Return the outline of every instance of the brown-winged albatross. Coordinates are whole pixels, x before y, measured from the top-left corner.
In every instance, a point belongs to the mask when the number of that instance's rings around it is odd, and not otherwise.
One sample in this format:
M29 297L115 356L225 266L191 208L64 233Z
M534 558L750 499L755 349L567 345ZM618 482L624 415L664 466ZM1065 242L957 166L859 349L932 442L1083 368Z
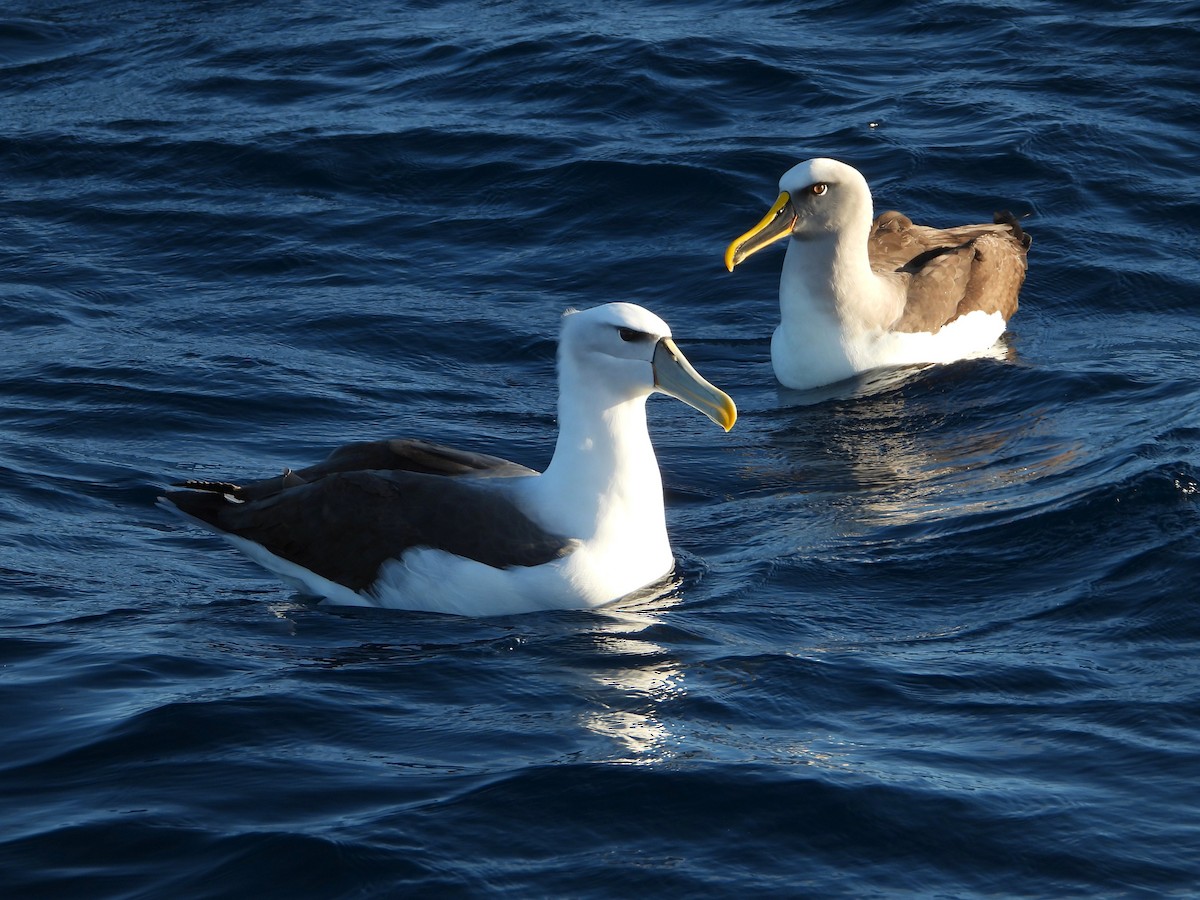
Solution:
M724 260L729 271L749 256L776 241L790 236L783 264L779 296L781 321L772 338L771 355L776 378L786 387L803 389L826 385L877 367L954 361L988 350L996 343L1017 308L1030 240L1010 214L997 213L995 223L940 229L916 225L896 211L885 212L872 222L872 198L866 180L855 168L832 159L816 158L800 163L782 175L779 196L763 220L728 246Z
M646 424L645 401L652 392L663 392L695 407L728 431L737 419L733 400L699 376L676 346L666 322L641 307L623 302L564 315L558 351L559 432L553 457L544 474L501 459L414 440L393 440L348 445L313 467L248 485L188 480L162 500L191 519L220 534L253 559L303 591L332 603L485 615L604 605L661 579L672 570L673 558L665 526L662 483Z

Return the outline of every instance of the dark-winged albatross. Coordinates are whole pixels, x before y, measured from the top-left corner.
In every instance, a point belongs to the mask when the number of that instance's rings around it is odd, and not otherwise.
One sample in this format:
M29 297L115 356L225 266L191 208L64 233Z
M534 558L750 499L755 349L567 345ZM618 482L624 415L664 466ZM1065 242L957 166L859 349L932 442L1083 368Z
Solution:
M829 384L876 367L949 362L988 350L996 343L1017 308L1030 240L1010 214L996 214L995 223L940 229L916 225L898 211L885 212L872 222L872 197L865 178L854 168L833 159L816 158L798 164L783 175L778 199L759 223L730 244L724 258L728 269L775 241L790 237L784 260L779 293L781 321L772 338L771 355L776 378L787 387L802 389Z
M674 563L665 525L662 483L646 424L645 401L656 390L684 401L729 430L737 419L733 400L699 376L676 346L666 322L641 307L621 302L564 315L558 352L559 432L553 457L544 474L501 459L413 440L394 440L348 445L313 467L244 486L189 480L163 499L185 515L222 535L253 559L303 591L333 603L481 615L600 606L653 583L669 573Z

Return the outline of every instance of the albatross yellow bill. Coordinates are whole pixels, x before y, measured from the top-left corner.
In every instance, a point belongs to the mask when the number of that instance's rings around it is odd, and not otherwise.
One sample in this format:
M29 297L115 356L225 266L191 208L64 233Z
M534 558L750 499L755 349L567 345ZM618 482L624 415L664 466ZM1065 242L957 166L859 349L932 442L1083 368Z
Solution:
M773 243L790 235L798 217L790 193L783 191L760 222L751 229L734 240L728 247L725 253L725 265L731 273L735 266L756 252Z

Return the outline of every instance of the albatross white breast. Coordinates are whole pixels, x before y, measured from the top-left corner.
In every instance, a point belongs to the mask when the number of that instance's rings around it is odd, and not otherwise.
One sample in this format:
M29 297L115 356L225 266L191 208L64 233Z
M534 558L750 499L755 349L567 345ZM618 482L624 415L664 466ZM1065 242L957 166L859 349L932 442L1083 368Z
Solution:
M828 384L882 366L949 362L989 350L1001 336L1017 308L1030 240L1010 214L998 212L993 223L941 229L915 225L899 212L887 211L872 222L872 198L865 178L853 167L832 159L816 158L798 164L781 177L779 197L759 224L730 244L724 257L728 270L775 241L789 237L778 294L781 318L770 345L775 376L786 387L804 389Z
M656 390L684 401L729 431L737 417L733 401L695 372L673 341L667 324L643 308L624 302L564 315L558 352L559 434L551 462L543 474L502 459L412 440L392 440L348 445L313 467L244 486L221 482L188 481L162 499L164 504L223 536L256 561L305 592L333 603L486 615L602 605L653 583L671 572L673 558L666 532L661 479L646 425L645 401Z

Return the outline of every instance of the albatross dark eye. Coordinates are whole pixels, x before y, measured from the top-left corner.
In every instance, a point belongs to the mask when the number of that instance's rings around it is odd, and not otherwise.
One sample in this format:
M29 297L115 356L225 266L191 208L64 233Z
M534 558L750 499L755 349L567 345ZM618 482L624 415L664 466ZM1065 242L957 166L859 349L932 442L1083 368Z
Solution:
M828 185L825 183L817 183L808 188L813 195L819 196L825 194L828 189Z
M626 342L630 342L642 340L648 337L647 333L625 327L619 327L618 331L622 340Z

